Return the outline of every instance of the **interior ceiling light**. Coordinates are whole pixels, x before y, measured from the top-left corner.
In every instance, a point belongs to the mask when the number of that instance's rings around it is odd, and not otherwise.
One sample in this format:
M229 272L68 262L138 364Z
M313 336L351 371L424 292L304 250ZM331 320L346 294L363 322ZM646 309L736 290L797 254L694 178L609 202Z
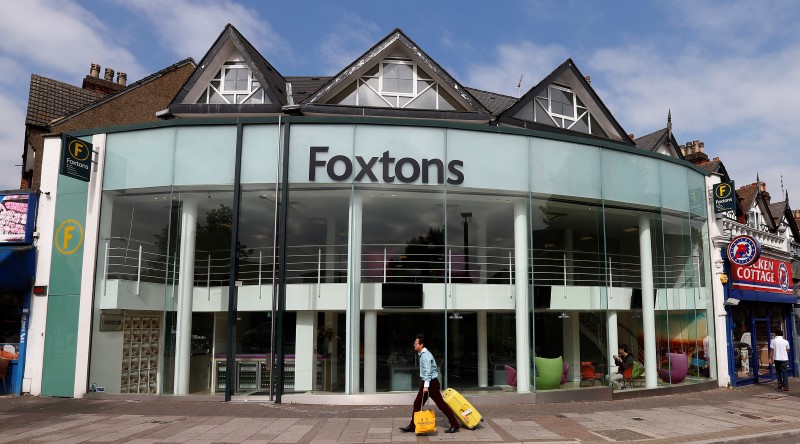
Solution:
M551 249L557 247L557 244L556 244L552 242L548 242L544 244L544 248L547 249Z
M596 236L586 234L579 237L579 240L583 241L592 240L596 239Z
M620 230L626 233L629 233L638 231L638 227L636 226L629 226L627 227L625 227Z
M566 319L571 317L564 311L562 311L558 318L562 319Z

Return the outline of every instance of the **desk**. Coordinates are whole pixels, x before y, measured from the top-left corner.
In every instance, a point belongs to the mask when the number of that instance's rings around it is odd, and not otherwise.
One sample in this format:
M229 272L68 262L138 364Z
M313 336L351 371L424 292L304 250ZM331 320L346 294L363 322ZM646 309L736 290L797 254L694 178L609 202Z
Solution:
M412 391L416 389L414 382L419 380L419 371L417 367L412 366L410 367L391 367L391 391Z

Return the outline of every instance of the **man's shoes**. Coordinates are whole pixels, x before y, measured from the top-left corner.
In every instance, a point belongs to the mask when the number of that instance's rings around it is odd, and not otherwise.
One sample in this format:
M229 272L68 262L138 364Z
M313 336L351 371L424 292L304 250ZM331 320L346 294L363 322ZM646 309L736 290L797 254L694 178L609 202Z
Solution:
M459 429L460 428L452 426L445 430L445 433L454 433L458 432Z
M787 387L783 387L782 390L788 392L789 390L789 388Z
M411 425L408 425L404 427L400 427L399 430L403 432L414 432L415 430L415 426Z

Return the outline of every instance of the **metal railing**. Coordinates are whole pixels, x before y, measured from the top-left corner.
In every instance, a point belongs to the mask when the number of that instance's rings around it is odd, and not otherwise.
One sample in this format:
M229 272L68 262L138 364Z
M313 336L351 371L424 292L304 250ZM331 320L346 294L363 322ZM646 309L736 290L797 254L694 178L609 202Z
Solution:
M514 248L470 246L468 255L464 256L464 247L459 245L399 244L363 244L361 259L361 281L371 283L394 282L498 284L514 284ZM639 288L641 284L639 255L614 254L605 258L597 253L576 251L535 249L531 251L529 283L539 286L587 286ZM140 282L149 282L173 284L177 282L180 259L174 252L166 255L164 246L155 243L121 238L104 238L104 276L108 279L136 281L138 294ZM287 247L286 269L287 283L345 283L347 276L347 244L299 245ZM690 256L672 256L653 262L653 274L656 288L673 288L694 287L703 277L699 270L698 258ZM226 249L213 251L195 250L194 286L210 288L229 285L230 252ZM271 285L273 278L273 247L240 249L239 279L245 285Z

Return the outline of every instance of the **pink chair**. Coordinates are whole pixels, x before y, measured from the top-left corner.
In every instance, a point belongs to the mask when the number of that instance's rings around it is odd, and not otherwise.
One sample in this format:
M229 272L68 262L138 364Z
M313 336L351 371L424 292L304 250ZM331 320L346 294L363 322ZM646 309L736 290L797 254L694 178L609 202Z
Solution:
M569 367L570 369L570 365L568 362L564 362L563 365L563 371L562 375L561 384L565 384L567 382Z
M517 374L516 370L512 367L505 365L504 368L505 368L506 380L507 384L513 387L517 387Z
M688 358L686 354L682 353L669 353L667 354L669 365L669 369L658 369L657 373L664 382L673 383L679 383L683 381L687 375L688 371Z

